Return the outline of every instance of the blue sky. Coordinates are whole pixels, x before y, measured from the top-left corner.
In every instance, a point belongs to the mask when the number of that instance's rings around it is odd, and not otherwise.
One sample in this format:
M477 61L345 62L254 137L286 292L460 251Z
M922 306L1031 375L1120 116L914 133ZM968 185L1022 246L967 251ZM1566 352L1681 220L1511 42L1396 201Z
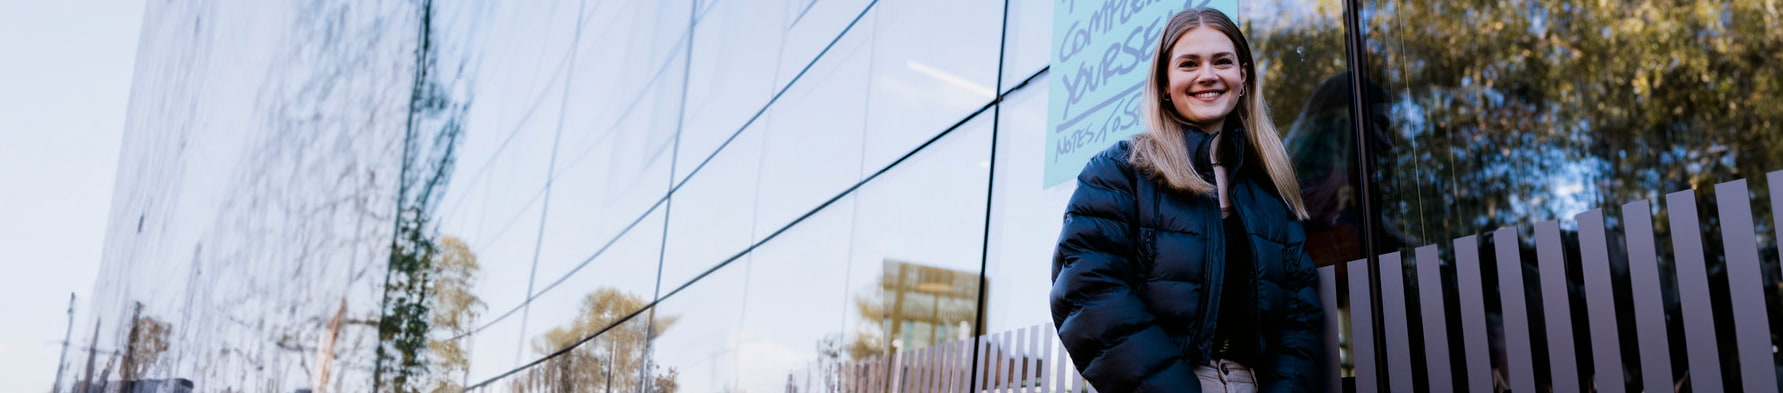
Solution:
M119 0L0 0L0 71L0 249L0 315L6 319L0 329L0 389L23 392L50 391L67 318L66 309L70 292L83 296L77 307L88 305L84 296L92 291L107 220L143 10L142 2Z

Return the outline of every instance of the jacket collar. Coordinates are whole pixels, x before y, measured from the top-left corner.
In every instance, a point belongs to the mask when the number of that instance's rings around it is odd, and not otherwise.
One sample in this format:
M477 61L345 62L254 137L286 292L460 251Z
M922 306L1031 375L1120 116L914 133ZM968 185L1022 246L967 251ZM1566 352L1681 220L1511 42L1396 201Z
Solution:
M1245 132L1241 127L1230 127L1223 131L1215 133L1207 133L1193 126L1184 126L1183 130L1186 148L1190 154L1193 165L1197 173L1209 182L1213 182L1211 153L1214 149L1212 145L1216 139L1220 140L1223 145L1220 150L1224 156L1223 163L1234 176L1242 172L1245 157L1247 153L1248 144ZM1227 137L1222 138L1215 138L1223 134Z

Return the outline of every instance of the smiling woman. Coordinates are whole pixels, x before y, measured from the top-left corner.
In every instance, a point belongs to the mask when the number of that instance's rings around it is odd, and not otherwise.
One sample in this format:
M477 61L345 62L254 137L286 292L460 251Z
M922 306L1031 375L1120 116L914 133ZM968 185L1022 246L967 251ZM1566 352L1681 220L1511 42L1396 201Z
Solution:
M1053 261L1052 315L1060 337L1086 379L1102 391L1302 391L1317 386L1325 357L1319 355L1323 321L1313 264L1301 246L1306 237L1300 221L1307 217L1293 172L1257 86L1254 57L1242 33L1224 13L1211 9L1188 9L1170 17L1159 40L1141 102L1146 129L1128 141L1121 141L1090 160L1078 177L1078 186L1069 203Z

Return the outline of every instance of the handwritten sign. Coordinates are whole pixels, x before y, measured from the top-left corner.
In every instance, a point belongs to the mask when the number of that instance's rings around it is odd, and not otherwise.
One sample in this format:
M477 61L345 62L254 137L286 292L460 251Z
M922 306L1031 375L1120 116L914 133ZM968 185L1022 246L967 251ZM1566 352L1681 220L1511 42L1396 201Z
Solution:
M1048 129L1046 140L1044 189L1074 179L1089 158L1119 140L1142 130L1144 126L1139 117L1139 102L1156 39L1168 18L1180 10L1193 7L1212 7L1237 20L1238 0L1056 0L1054 10Z

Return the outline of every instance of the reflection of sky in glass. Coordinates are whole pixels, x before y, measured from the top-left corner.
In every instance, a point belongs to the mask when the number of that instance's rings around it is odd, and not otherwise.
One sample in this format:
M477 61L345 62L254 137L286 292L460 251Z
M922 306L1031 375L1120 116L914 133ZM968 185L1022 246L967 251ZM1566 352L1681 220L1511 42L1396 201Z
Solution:
M885 326L864 316L856 301L878 293L888 260L986 276L983 315L986 333L1047 324L1050 257L1070 185L1039 190L1047 89L1043 74L993 110L983 110L998 88L1008 90L1046 66L1052 1L1012 1L1004 37L1004 11L997 2L855 0L753 4L734 1L469 3L444 5L435 20L446 87L466 108L447 187L428 217L438 235L462 238L482 266L472 290L484 307L464 338L469 369L455 379L477 384L554 350L540 335L577 322L585 295L608 287L645 300L664 296L654 315L679 319L651 343L656 365L676 369L685 391L779 390L787 372L819 360L819 344L834 338L842 345ZM230 368L200 372L205 362L178 357L161 375L195 378L210 387L257 381L241 358L267 359L281 392L311 385L309 371L292 365L314 360L313 343L342 298L348 302L347 338L335 380L360 381L372 366L381 281L388 264L391 202L398 193L416 21L410 3L366 5L269 5L254 9L224 4L158 5L145 32L144 92L171 93L166 100L138 99L132 129L177 130L159 134L135 132L125 160L144 164L121 179L108 261L141 260L140 265L110 265L100 282L122 284L96 303L110 322L124 318L134 300L173 320L184 337L222 337L212 344L175 347L176 355L233 351ZM399 19L393 26L353 18L337 41L315 40L331 14ZM187 311L188 304L229 306L220 314ZM134 235L134 214L143 214L147 235ZM183 39L193 25L219 32Z
M663 68L584 63L604 48L583 42L570 60L569 75L517 93L508 102L538 101L535 109L481 109L498 118L519 119L510 136L471 136L462 163L488 162L488 170L463 165L459 173L475 176L458 181L443 216L445 232L457 225L472 233L489 269L479 287L494 317L523 302L527 280L540 287L566 272L576 272L524 308L526 333L513 315L474 337L471 381L479 380L538 355L531 350L499 350L566 321L582 290L614 286L640 294L671 291L768 236L907 153L984 104L994 71L997 9L988 4L949 13L918 13L923 4L877 4L863 15L866 3L817 2L796 13L719 2L702 6L689 64L673 49ZM960 138L988 138L988 123L980 121L939 141L838 201L675 295L658 312L695 321L728 314L704 304L681 313L679 305L735 297L741 309L772 309L813 302L830 304L806 311L751 313L730 323L678 323L664 333L657 355L664 364L687 363L684 380L721 385L737 378L759 390L782 383L783 371L811 360L816 342L856 324L850 287L870 288L883 259L899 259L976 270L982 210L987 143L961 144ZM682 132L673 155L647 154L656 144L644 129L674 129L677 112ZM565 95L559 84L578 86L604 79L648 81L615 94L577 88ZM984 31L968 34L924 28L939 22L919 18L962 19L947 23ZM573 35L573 21L552 22L543 36ZM656 283L651 264L664 233L661 283ZM687 73L685 110L678 108L679 72ZM937 49L933 41L959 36L980 38ZM568 56L567 49L539 49L541 58ZM722 360L726 354L764 360L738 363ZM798 20L782 30L760 21ZM666 204L660 197L671 185L680 187ZM625 234L604 249L597 247L623 230ZM564 128L545 120L560 112ZM948 166L932 157L961 157ZM845 26L849 29L832 47L828 44ZM614 101L626 104L623 112L609 108ZM935 192L942 189L963 190L966 195ZM585 32L583 40L609 41ZM641 77L661 69L666 77ZM535 20L518 28L539 29ZM537 273L529 272L536 251ZM820 51L824 57L804 69Z

